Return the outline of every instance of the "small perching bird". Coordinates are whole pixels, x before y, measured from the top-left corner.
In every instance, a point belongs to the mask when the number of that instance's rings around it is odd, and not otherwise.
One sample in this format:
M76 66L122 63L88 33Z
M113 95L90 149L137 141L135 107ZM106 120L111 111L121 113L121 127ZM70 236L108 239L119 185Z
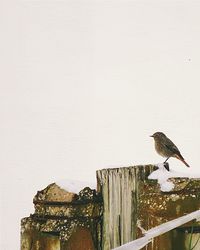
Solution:
M164 165L170 157L173 157L178 159L184 163L187 167L190 167L184 159L176 145L163 133L161 132L157 132L155 133L154 134L150 136L153 137L155 142L155 148L158 154L166 158L165 163L164 161Z

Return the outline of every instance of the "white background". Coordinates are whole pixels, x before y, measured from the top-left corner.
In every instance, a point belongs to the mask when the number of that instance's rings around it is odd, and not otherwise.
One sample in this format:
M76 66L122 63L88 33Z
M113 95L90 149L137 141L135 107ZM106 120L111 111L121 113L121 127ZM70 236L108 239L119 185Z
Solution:
M148 136L156 131L163 131L174 141L194 172L199 170L200 126L199 94L200 74L200 2L192 0L166 0L99 1L95 0L87 1L41 0L19 1L1 0L0 7L0 70L0 168L1 172L0 193L0 250L19 250L19 239L20 219L34 212L32 200L37 191L42 189L55 180L64 178L95 181L95 170L113 166L123 166L163 162L162 158L154 152L153 139ZM170 159L171 168L187 171L186 167L176 159Z

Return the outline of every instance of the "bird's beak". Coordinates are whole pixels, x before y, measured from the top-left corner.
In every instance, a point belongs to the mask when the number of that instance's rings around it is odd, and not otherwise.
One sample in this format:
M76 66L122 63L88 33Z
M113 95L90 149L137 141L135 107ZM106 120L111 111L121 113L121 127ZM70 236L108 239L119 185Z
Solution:
M155 137L152 135L150 135L150 137Z

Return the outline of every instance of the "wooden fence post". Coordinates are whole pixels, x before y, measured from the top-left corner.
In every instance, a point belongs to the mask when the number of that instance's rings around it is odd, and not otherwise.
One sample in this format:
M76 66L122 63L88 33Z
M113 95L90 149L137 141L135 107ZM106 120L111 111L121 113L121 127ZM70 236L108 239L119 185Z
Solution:
M121 168L105 169L97 171L97 177L98 191L102 192L104 208L103 219L102 250L109 250L113 248L121 245L136 239L137 229L137 223L139 200L140 187L140 183L146 182L148 175L154 170L158 168L150 164L145 166L127 167Z

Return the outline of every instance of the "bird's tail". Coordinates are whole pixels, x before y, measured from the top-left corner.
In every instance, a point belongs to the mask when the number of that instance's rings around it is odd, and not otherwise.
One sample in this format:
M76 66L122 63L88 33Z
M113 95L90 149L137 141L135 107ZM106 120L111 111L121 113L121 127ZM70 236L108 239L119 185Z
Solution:
M183 155L177 155L176 153L175 157L185 164L188 168L189 167L191 166L186 162L182 156Z

